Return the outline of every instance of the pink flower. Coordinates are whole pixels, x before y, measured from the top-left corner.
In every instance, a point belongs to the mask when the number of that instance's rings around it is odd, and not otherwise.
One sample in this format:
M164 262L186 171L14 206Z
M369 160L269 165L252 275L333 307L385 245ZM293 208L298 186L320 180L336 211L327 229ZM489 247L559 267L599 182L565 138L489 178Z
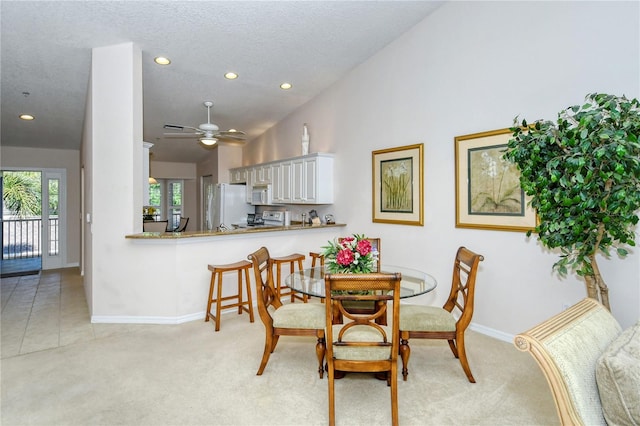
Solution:
M366 256L369 252L370 253L372 248L369 240L364 239L359 241L358 241L356 249L358 253L362 256Z
M343 249L338 252L336 256L336 262L341 265L346 266L350 265L353 261L354 259L354 255L352 251L348 249Z
M351 243L355 241L355 238L353 237L343 237L340 244L344 247L348 247L352 244Z

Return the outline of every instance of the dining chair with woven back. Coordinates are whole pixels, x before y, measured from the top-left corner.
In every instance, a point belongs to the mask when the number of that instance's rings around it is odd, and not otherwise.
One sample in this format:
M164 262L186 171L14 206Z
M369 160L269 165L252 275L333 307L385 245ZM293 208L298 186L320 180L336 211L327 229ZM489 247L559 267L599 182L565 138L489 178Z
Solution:
M329 425L335 425L335 384L336 372L370 372L386 374L386 384L390 387L391 399L391 424L398 425L398 391L397 378L398 370L397 363L399 347L399 304L401 273L370 273L368 274L325 274L326 316L326 347L329 407ZM375 303L381 302L381 308L367 313L356 313L344 306L345 302L358 302L363 301ZM336 310L340 312L343 319L342 324L333 324L332 315ZM378 319L382 316L390 316L391 325L378 325Z
M317 337L316 352L318 360L318 371L320 378L323 378L324 371L325 343L325 308L323 304L317 303L295 303L283 304L278 296L274 283L273 272L273 261L266 247L262 247L249 255L248 259L252 262L255 279L258 310L261 319L265 327L265 344L262 359L257 374L262 376L271 354L275 349L280 336L286 335L293 336L313 336Z
M407 380L410 353L409 338L438 339L446 339L453 354L459 361L469 381L475 384L475 379L472 374L467 360L464 337L465 331L473 318L476 277L480 261L484 260L483 256L461 246L457 251L453 267L452 283L449 295L443 307L403 304L400 310L400 354L403 366L402 370L403 380Z

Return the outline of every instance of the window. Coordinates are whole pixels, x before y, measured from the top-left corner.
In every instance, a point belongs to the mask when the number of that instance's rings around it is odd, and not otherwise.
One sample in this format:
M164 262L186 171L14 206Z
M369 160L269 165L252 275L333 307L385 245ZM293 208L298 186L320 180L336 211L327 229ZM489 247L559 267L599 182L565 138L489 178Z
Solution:
M183 180L169 180L167 189L168 211L169 228L174 229L178 226L182 215L183 205Z
M154 184L149 184L149 205L154 209L152 214L150 214L152 220L161 220L161 214L162 196L161 183L156 183Z
M173 180L157 179L158 183L154 184L149 184L149 205L155 210L151 216L153 220L169 220L168 229L175 229L179 224L183 211L183 180Z

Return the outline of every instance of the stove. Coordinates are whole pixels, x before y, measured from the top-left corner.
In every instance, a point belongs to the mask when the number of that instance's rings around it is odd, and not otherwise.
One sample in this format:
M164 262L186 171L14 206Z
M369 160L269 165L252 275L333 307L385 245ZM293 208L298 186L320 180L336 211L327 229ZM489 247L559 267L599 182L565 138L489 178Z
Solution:
M259 226L268 227L277 227L285 225L285 212L281 211L265 210L262 215L263 224Z
M236 226L240 227L257 228L267 228L280 227L285 225L285 220L286 216L284 211L279 211L267 210L259 214L254 214L252 213L248 214L247 220L246 224L237 224Z

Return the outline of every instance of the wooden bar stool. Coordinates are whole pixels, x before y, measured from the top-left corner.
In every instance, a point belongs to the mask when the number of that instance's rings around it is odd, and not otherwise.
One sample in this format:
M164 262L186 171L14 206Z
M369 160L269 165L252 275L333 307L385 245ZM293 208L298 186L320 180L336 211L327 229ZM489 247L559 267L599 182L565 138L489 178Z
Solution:
M235 263L219 265L208 265L208 269L212 272L205 322L209 321L210 318L215 321L215 331L219 331L220 327L220 314L222 309L238 307L238 314L242 314L243 310L249 314L250 318L250 322L254 323L254 318L251 292L249 275L249 271L253 263L243 260ZM236 295L222 297L223 272L237 271L238 277L238 289ZM244 271L247 296L248 301L243 301L242 276L242 271ZM215 302L216 306L216 311L215 315L211 313L211 305ZM236 303L223 305L222 302L229 300L236 300ZM214 300L214 288L217 281L217 288L216 297Z
M271 257L272 262L276 267L276 290L277 294L280 299L284 296L290 295L292 303L296 298L306 303L309 297L306 294L300 295L293 290L289 289L289 292L283 293L283 288L290 288L282 284L281 269L282 264L289 264L290 273L294 274L296 262L299 271L303 271L303 262L305 259L305 255L296 253L287 256L277 257Z

